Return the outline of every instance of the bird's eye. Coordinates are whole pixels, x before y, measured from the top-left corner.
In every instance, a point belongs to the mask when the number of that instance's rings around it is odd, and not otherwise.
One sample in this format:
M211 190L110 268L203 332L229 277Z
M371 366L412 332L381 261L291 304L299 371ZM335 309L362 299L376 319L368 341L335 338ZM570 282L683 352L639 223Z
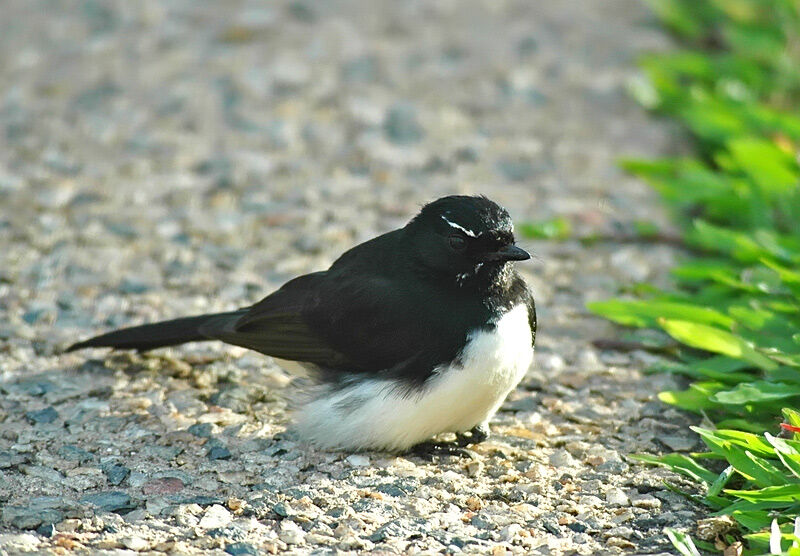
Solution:
M456 251L463 251L467 247L467 243L466 239L460 236L456 235L452 235L448 237L449 244L452 249Z

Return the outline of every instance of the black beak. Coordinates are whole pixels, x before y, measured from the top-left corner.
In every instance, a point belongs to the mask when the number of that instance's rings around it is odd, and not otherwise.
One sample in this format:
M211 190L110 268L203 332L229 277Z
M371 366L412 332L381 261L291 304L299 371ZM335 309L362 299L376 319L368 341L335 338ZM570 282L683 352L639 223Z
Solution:
M520 261L530 259L530 254L516 245L506 245L497 251L492 253L488 253L482 258L486 262L495 262Z

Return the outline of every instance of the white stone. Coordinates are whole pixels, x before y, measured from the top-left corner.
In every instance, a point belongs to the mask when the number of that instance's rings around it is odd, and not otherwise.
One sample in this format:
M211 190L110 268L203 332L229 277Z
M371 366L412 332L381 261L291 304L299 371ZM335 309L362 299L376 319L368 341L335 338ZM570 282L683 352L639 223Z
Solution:
M199 527L206 529L221 528L229 524L233 518L229 511L222 506L217 504L216 504L209 507L199 522Z

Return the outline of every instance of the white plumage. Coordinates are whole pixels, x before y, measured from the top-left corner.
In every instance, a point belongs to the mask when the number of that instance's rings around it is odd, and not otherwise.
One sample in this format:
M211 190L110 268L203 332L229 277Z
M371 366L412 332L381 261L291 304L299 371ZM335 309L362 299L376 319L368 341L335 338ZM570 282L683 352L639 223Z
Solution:
M330 449L372 449L403 450L443 432L465 432L477 425L487 423L496 412L508 394L526 374L533 357L532 337L526 305L518 305L503 315L492 330L476 330L472 332L458 364L440 367L419 392L406 393L397 389L396 382L377 379L363 380L336 390L325 392L302 408L297 426L301 435L320 447Z

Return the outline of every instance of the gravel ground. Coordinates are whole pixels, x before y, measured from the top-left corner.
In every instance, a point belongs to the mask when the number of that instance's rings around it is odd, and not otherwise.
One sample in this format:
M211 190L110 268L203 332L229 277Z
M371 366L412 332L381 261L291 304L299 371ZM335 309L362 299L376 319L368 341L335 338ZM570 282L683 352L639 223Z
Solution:
M637 0L358 2L35 1L4 2L0 10L0 525L0 553L64 550L242 554L294 552L594 554L667 551L663 527L693 528L697 509L661 485L682 480L626 459L631 452L692 449L685 416L658 403L655 392L677 386L671 376L642 377L639 371L653 360L646 352L597 351L590 341L616 333L583 306L641 280L663 281L674 254L667 246L608 241L521 242L539 257L524 266L541 310L536 363L492 423L494 438L474 449L474 459L445 458L438 462L381 453L322 453L299 444L285 428L297 382L267 357L219 344L195 344L145 355L94 352L60 355L65 344L112 327L236 307L257 300L292 276L325 267L351 245L401 225L426 201L452 192L484 193L507 206L518 224L560 215L570 219L578 233L622 234L638 221L665 221L650 191L614 167L620 155L652 155L675 148L671 132L645 116L623 92L638 52L667 44Z

